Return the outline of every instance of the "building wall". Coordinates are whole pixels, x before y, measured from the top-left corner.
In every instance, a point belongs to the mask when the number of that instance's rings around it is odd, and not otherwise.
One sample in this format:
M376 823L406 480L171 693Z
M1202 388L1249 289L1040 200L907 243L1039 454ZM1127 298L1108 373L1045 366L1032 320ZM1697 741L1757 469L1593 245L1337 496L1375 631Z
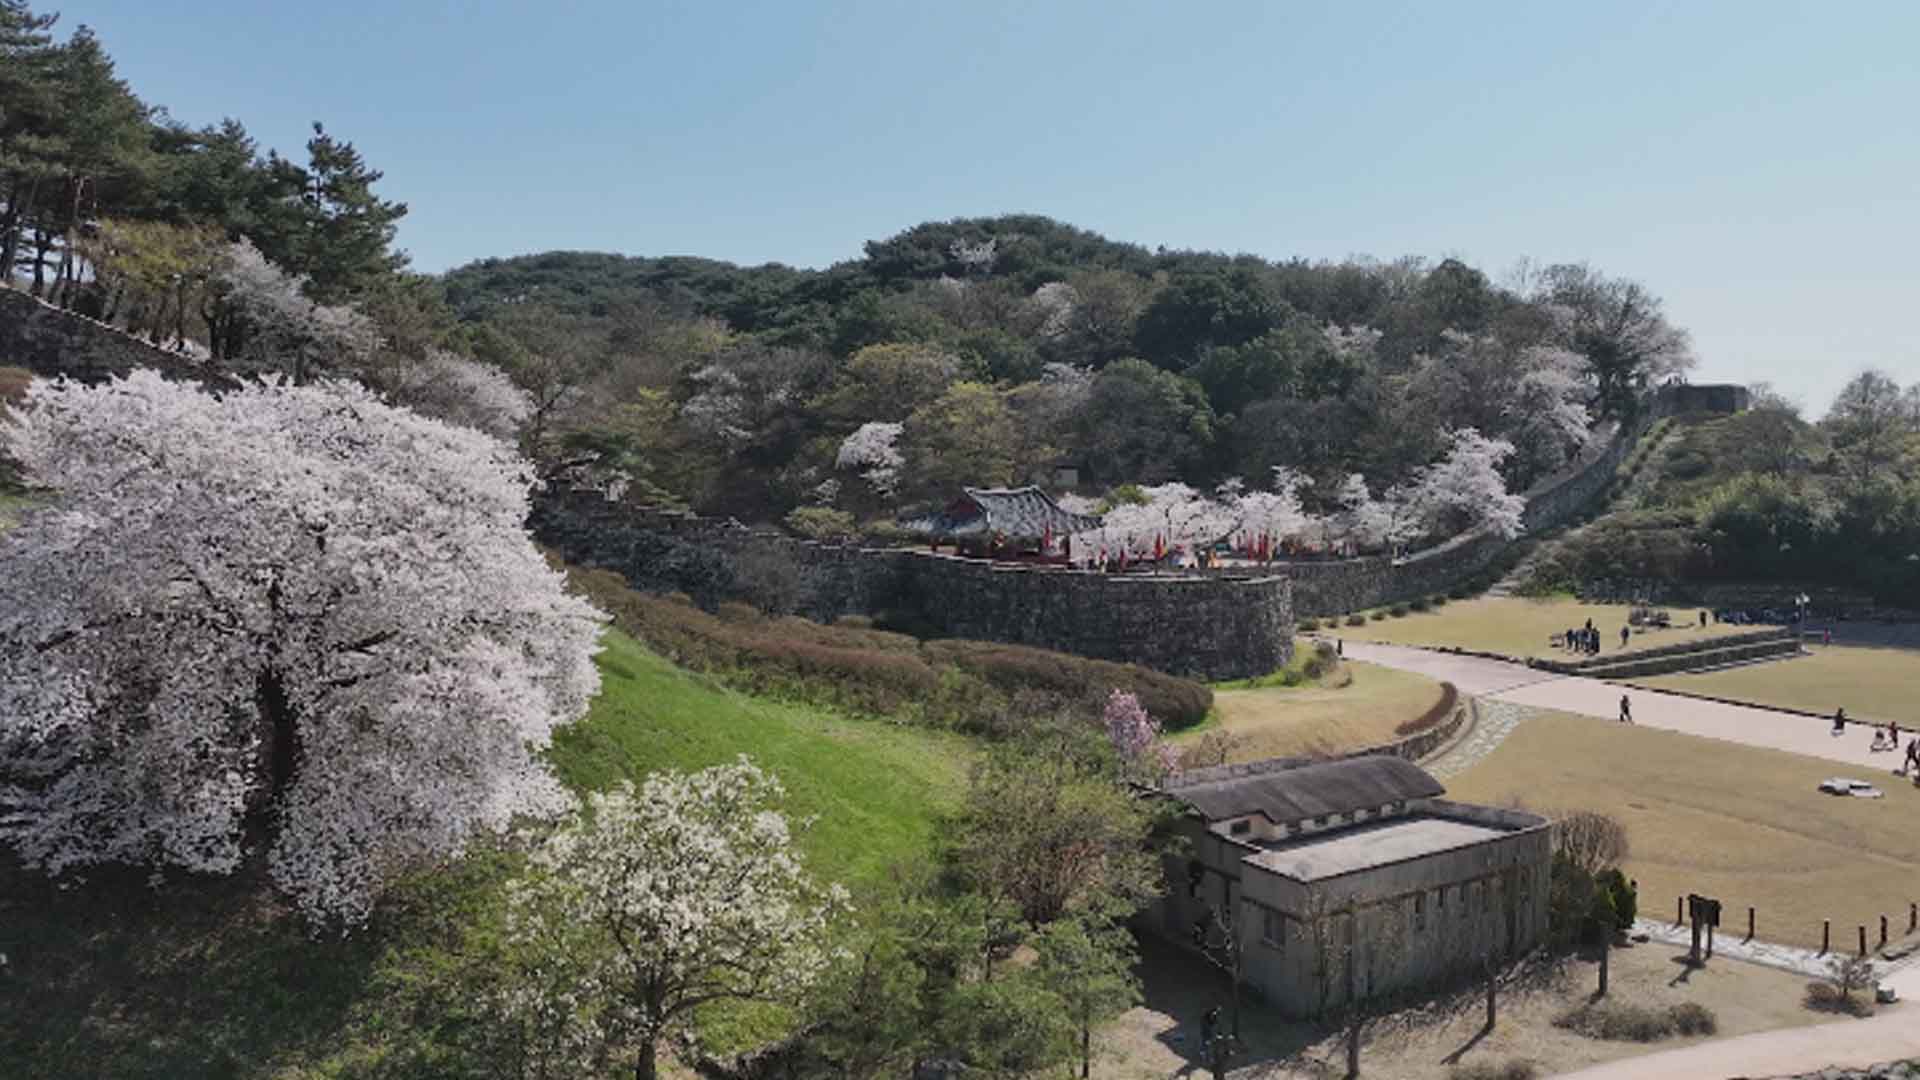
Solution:
M1350 978L1376 995L1444 985L1479 974L1486 957L1515 958L1545 941L1551 852L1550 830L1543 822L1467 848L1441 852L1307 884L1240 861L1257 849L1207 831L1195 818L1182 823L1188 851L1166 860L1168 891L1147 916L1151 929L1191 948L1193 925L1221 907L1232 906L1241 943L1243 982L1269 1004L1290 1017L1311 1017L1346 1004ZM1420 800L1407 809L1510 828L1515 820L1508 811L1438 800ZM1283 918L1281 938L1269 942L1264 935L1267 910ZM1198 889L1189 887L1188 865L1197 859L1206 869Z

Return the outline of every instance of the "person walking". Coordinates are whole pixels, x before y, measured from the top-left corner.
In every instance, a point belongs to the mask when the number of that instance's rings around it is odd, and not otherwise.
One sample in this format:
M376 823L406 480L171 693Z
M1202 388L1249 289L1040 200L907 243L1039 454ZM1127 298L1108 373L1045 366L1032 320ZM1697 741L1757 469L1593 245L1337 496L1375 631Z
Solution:
M1620 701L1619 722L1629 724L1633 724L1631 713L1630 700L1628 695L1623 694Z
M1630 630L1628 626L1623 625L1620 631L1621 647L1623 650L1627 648L1630 638Z
M1844 707L1838 707L1834 716L1831 732L1832 736L1839 736L1845 734L1846 716Z

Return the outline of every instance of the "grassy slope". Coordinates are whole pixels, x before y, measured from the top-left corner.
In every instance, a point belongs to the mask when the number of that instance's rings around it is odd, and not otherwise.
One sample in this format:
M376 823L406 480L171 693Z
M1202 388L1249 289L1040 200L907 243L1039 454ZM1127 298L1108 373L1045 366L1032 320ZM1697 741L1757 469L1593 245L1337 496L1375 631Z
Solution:
M66 891L0 862L0 951L9 955L0 984L0 1076L354 1076L416 1034L390 997L448 959L442 945L496 890L506 860L483 854L404 884L367 930L344 942L313 942L257 878L177 882L154 894L137 874L106 874ZM606 684L589 717L557 744L553 756L560 773L575 786L598 787L660 767L700 767L745 752L783 777L791 814L820 816L803 843L818 872L856 885L927 849L939 816L963 786L967 744L950 737L873 721L856 721L719 691L669 665L624 636L610 631L601 664Z
M1809 646L1810 655L1785 662L1755 665L1714 672L1662 676L1640 680L1644 685L1826 713L1844 705L1850 716L1861 719L1898 720L1904 729L1915 726L1915 687L1920 685L1920 650L1847 646Z
M1589 618L1602 633L1602 656L1620 655L1618 631L1627 621L1629 606L1582 603L1571 599L1531 599L1490 597L1451 603L1437 610L1368 623L1363 627L1341 627L1331 633L1359 640L1408 645L1451 646L1516 656L1571 657L1548 643L1553 633L1583 626ZM1713 623L1703 629L1692 620L1697 610L1673 607L1674 628L1634 633L1626 652L1753 630L1749 627Z
M1268 679L1216 689L1214 715L1205 726L1171 737L1176 745L1191 743L1217 727L1238 738L1231 758L1235 762L1301 754L1344 751L1391 741L1395 727L1423 713L1440 698L1440 684L1423 676L1362 663L1345 663L1328 679L1288 687Z
M1694 891L1723 900L1727 932L1744 935L1746 906L1758 907L1758 937L1818 948L1822 918L1832 919L1836 946L1853 941L1859 923L1876 927L1881 912L1893 917L1895 931L1905 931L1907 904L1920 898L1920 790L1904 780L1775 751L1564 714L1549 714L1527 721L1489 756L1449 783L1449 798L1502 804L1514 799L1537 808L1594 809L1617 816L1628 828L1631 851L1625 870L1641 883L1641 915L1656 919L1673 913L1675 897ZM1886 791L1880 800L1837 798L1815 790L1820 780L1837 773L1871 781Z

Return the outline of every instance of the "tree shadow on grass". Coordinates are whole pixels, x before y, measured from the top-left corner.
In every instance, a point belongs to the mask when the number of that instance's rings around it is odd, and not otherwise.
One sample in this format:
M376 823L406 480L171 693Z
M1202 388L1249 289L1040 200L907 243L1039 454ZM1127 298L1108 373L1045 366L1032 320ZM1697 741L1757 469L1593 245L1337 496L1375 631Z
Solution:
M365 1014L383 956L396 940L418 931L433 904L376 913L375 922L350 936L314 938L257 867L229 878L175 878L158 890L147 887L144 869L95 870L62 886L0 854L0 1006L0 1061L8 1062L8 1076L195 1077L259 1077L338 1058L352 1043L351 1029Z

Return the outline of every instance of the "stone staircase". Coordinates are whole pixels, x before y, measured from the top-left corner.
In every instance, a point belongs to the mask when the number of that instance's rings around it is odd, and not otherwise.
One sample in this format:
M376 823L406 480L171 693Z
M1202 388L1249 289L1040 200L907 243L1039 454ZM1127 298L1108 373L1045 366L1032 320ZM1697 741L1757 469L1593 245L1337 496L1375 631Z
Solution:
M1681 672L1698 672L1791 658L1801 655L1800 637L1795 629L1784 627L1769 627L1750 632L1574 661L1539 660L1535 666L1563 674L1605 679L1635 678Z

